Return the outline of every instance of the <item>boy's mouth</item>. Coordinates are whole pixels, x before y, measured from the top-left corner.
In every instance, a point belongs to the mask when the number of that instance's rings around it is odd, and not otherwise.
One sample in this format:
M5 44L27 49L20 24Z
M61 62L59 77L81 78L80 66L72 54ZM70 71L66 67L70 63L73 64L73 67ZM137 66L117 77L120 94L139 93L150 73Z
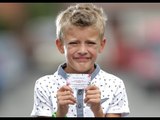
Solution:
M77 60L75 61L82 62L88 62L90 59L90 57L77 57L73 59Z

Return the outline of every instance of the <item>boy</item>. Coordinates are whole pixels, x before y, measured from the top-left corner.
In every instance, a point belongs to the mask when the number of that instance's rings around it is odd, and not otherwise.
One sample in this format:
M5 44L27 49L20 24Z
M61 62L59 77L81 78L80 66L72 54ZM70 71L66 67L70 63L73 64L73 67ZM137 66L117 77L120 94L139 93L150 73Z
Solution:
M37 80L35 84L34 100L34 104L31 116L66 117L119 117L126 116L129 112L128 100L123 81L117 77L102 70L96 62L99 53L103 51L106 41L105 36L104 38L106 17L104 13L102 8L98 8L92 4L81 4L83 3L71 6L67 9L59 14L56 19L57 35L56 45L61 54L65 54L66 62L60 65L57 70L53 75L47 75ZM68 75L76 74L77 76L82 74L90 76L90 84L83 89L74 89L67 83Z

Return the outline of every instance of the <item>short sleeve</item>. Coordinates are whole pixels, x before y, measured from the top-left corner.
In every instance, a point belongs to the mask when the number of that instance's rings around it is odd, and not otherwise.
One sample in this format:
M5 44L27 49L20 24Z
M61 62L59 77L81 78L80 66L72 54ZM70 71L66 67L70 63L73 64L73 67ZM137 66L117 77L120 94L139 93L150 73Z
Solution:
M49 98L49 95L48 97L46 91L45 87L45 83L44 80L45 82L45 77L43 77L36 81L34 89L34 102L33 109L31 115L32 117L41 116L52 116L52 109L51 102Z
M109 113L121 113L122 117L123 117L127 116L130 112L128 104L128 99L126 91L125 86L122 80L118 81L118 83L116 91L114 95L113 94L113 99L111 103L110 102L110 106L108 112Z

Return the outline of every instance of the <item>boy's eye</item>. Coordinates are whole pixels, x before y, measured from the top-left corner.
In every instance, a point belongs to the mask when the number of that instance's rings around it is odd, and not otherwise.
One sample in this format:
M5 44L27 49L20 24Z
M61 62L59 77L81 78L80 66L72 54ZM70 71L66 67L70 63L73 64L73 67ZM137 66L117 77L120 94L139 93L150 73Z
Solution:
M87 42L87 44L93 45L97 43L94 42Z
M77 44L77 42L71 42L68 44Z

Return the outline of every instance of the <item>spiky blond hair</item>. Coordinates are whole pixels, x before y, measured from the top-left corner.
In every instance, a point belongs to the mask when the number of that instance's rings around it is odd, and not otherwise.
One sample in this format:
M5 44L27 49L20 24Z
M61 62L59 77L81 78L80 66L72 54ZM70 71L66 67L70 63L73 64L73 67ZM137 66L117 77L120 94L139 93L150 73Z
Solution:
M56 35L57 33L57 38L62 39L64 34L65 34L64 32L67 27L71 25L82 27L92 26L97 27L95 28L99 30L100 35L101 39L104 35L106 22L107 18L105 14L104 13L103 9L96 6L91 3L78 3L80 4L73 5L69 7L65 10L59 13L56 19L56 29L57 27Z

